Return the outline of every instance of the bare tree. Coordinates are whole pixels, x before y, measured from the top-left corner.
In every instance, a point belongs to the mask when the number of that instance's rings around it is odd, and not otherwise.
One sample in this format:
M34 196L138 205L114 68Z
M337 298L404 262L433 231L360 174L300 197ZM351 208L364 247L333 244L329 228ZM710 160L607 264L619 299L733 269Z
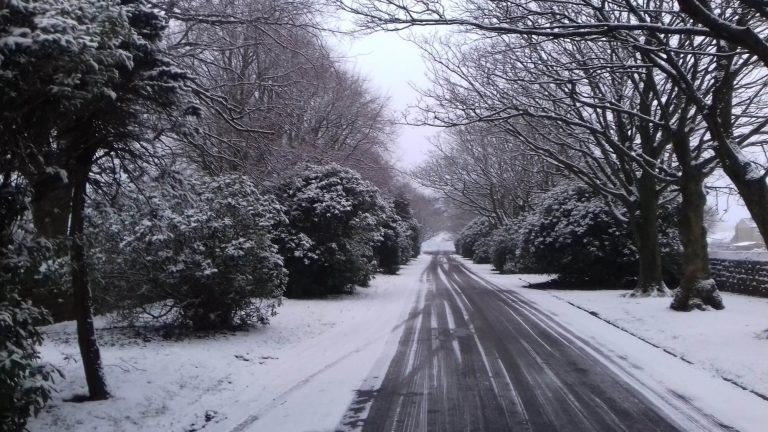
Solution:
M165 3L169 14L174 20L169 47L179 64L197 76L195 92L205 114L198 127L205 139L191 143L193 160L212 173L230 170L244 171L264 181L272 181L302 162L319 163L335 162L382 177L389 166L382 157L388 144L386 138L392 133L392 122L384 99L371 91L362 78L344 69L325 45L319 21L326 14L321 4L312 1L230 0L215 3L189 0Z
M413 176L421 185L433 189L461 207L493 220L500 225L530 209L531 198L550 189L559 175L558 170L539 156L529 151L519 140L493 125L485 123L477 123L449 129L444 139L438 138L434 143L434 149L429 160L413 172Z
M445 25L460 28L477 40L493 40L512 35L524 36L537 43L560 39L594 44L617 42L639 55L642 63L667 76L670 82L689 103L691 112L698 113L704 121L709 142L714 143L714 152L731 178L738 171L754 178L754 162L745 157L740 147L748 144L765 128L761 122L747 121L740 130L741 140L732 140L728 134L735 119L728 100L734 78L747 76L751 59L721 43L712 32L695 24L679 13L669 1L653 1L641 6L628 0L608 3L535 1L523 4L509 1L469 1L449 6L441 2L372 0L364 2L345 3L344 7L360 16L362 25L391 30L417 25ZM706 174L710 155L701 137L692 133L692 125L685 123L679 133L668 136L680 167L680 190L684 193L681 232L684 238L684 273L679 297L671 305L677 309L688 309L690 297L697 297L719 308L721 304L714 285L710 283L703 214L704 196L701 185ZM751 211L758 221L764 212L765 206L750 206ZM706 76L711 79L705 86L690 77L691 72L695 77ZM751 96L743 97L747 101L761 98L753 85ZM755 183L758 189L768 190L763 178ZM722 13L733 13L730 9L724 8ZM729 172L728 164L737 168Z
M613 210L616 216L630 224L641 256L637 295L665 295L669 292L664 285L658 235L658 201L676 178L664 156L669 144L663 126L669 126L662 117L675 109L676 94L662 94L654 78L665 78L659 74L655 77L645 66L633 63L633 53L609 44L591 45L557 41L538 43L514 37L475 42L463 49L456 49L457 43L443 43L430 54L435 70L434 88L426 93L431 103L424 107L428 121L446 124L477 121L494 123L528 152L575 177L604 196L608 204L619 203L621 208ZM653 90L664 96L664 100L654 101Z
M595 3L584 0L569 2L556 2L541 0L530 2L471 0L458 3L424 0L339 0L340 6L360 17L360 25L370 29L397 30L413 26L454 26L481 37L492 37L502 35L521 35L551 39L564 39L597 41L616 40L643 54L646 61L669 76L694 103L701 113L716 154L725 172L737 188L764 238L768 240L768 169L741 151L745 137L763 130L764 125L754 125L755 132L743 131L740 140L732 136L727 100L732 90L731 83L736 58L744 58L745 54L735 49L740 47L757 56L764 65L768 65L768 46L761 35L768 31L764 21L768 15L765 4L749 0L702 1L698 0L652 0L640 4L630 0L621 0ZM679 65L679 56L690 54L690 48L682 52L667 43L680 37L705 41L699 54L714 56L720 59L715 77L719 83L702 90L690 82ZM751 88L752 96L758 96L757 89Z
M710 31L713 36L735 46L745 49L758 58L768 68L768 44L765 40L767 30L766 23L768 16L768 4L758 0L721 0L713 1L691 0L677 0L680 11Z

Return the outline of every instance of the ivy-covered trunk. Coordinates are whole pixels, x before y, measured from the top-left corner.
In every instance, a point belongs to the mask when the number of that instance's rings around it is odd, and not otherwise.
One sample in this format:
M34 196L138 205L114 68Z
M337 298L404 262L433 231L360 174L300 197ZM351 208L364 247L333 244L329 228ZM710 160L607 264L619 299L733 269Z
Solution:
M20 219L26 210L22 193L8 178L4 178L0 184L0 262L6 249L6 248L12 244L14 239L12 227L16 221Z
M70 221L73 187L64 171L50 168L46 170L41 169L33 170L28 173L31 197L29 204L36 235L49 241L53 247L52 252L55 258L65 258L69 253L67 242ZM54 282L41 284L39 279L33 279L31 274L30 279L24 285L22 291L23 296L31 301L37 306L45 308L55 322L75 319L71 288ZM46 163L55 163L50 160Z
M701 168L691 163L689 158L680 162L682 173L680 180L680 188L682 196L680 211L679 231L683 248L682 261L682 275L679 288L676 292L670 307L675 310L682 311L689 311L695 308L703 309L706 305L718 310L725 309L715 281L711 279L704 216L706 197L703 186L705 176Z
M639 179L638 192L639 198L638 211L631 213L630 222L638 252L639 266L637 286L631 295L637 297L657 296L662 297L669 296L670 292L663 281L663 272L659 238L658 209L658 196L656 188L656 181L652 174L644 172Z
M103 400L109 397L98 345L96 339L92 310L92 296L89 285L87 263L85 258L84 217L88 177L90 169L90 161L78 167L77 173L71 173L73 188L70 230L70 246L71 280L77 326L78 342L83 364L90 400Z
M32 197L30 203L34 225L38 235L47 239L54 240L64 239L67 235L70 220L71 202L73 190L72 185L65 176L57 171L40 173L31 180Z

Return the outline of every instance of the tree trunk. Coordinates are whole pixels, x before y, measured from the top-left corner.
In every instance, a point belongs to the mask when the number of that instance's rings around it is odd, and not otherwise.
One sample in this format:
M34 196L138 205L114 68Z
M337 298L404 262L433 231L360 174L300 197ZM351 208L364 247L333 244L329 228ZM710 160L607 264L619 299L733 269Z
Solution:
M639 211L630 219L639 256L639 268L637 285L631 296L636 297L666 297L672 294L666 286L663 279L662 262L659 243L658 222L658 195L656 189L656 182L652 175L644 172L640 178L638 187L639 199Z
M659 223L658 211L659 193L657 189L657 180L653 173L646 168L641 172L636 185L638 200L636 211L630 211L632 227L639 256L639 262L638 283L631 296L636 297L666 297L672 294L663 281L663 271L659 239ZM662 147L658 145L654 137L649 124L641 121L637 123L637 130L643 155L648 160L659 162ZM653 90L656 86L653 70L649 68L644 75L644 83L639 101L639 109L642 115L652 119L654 114L651 102L654 98ZM630 144L634 139L627 126L620 115L617 119L623 127L618 128L626 138L622 140Z
M711 279L705 227L704 222L704 212L706 201L706 197L703 186L704 174L700 168L678 158L682 169L682 174L680 178L680 187L682 198L680 212L679 229L683 248L682 265L682 276L679 287L670 306L673 310L684 311L689 311L695 308L704 310L706 305L718 310L725 309L715 282Z
M71 183L58 172L45 172L35 177L31 182L32 196L30 201L34 225L38 235L50 240L62 240L67 236L70 219L71 203L73 188Z
M83 363L90 400L103 400L108 398L109 394L104 376L100 353L96 338L92 312L92 297L88 281L87 266L85 257L84 234L84 216L89 165L78 167L80 171L76 176L72 176L73 188L70 233L70 254L72 287L77 324L78 342Z
M70 220L73 188L66 175L59 172L42 171L41 173L31 174L30 183L32 194L30 205L33 223L36 231L36 235L49 241L53 247L53 252L56 258L65 258L69 252L67 241ZM48 311L55 322L75 319L73 296L68 286L48 283L42 285L36 280L30 280L23 288L24 296L29 299L37 306L43 307Z

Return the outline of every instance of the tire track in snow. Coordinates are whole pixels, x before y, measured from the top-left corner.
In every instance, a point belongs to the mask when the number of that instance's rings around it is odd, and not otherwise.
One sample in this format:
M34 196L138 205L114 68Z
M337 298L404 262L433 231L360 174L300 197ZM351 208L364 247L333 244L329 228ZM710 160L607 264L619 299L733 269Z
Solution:
M358 420L354 425L341 423L339 430L386 431L612 431L724 430L728 427L715 424L690 406L681 408L682 402L671 404L670 397L638 388L642 385L631 374L596 347L564 327L525 298L503 290L473 273L451 256L435 255L427 268L427 276L432 281L422 303L414 309L415 318L407 323L396 353L380 387L368 394L371 402L367 417ZM680 409L685 417L682 424L671 418L680 418Z

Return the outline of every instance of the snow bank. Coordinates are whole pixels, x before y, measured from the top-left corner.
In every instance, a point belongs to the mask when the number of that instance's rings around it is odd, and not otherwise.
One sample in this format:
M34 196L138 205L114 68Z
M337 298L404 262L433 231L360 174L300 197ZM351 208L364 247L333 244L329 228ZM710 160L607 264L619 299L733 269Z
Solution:
M455 251L454 242L454 235L450 233L446 232L441 232L436 235L422 243L421 248L422 252L440 252L445 251L453 253Z
M737 294L721 292L726 309L719 311L680 313L669 309L670 298L654 298L642 299L622 297L618 291L548 291L553 295L595 313L614 324L714 373L768 396L768 312L768 299L749 297Z
M599 348L598 359L607 367L625 377L627 381L692 430L722 430L717 424L721 422L743 432L764 432L768 423L768 401L723 379L731 379L762 394L768 394L768 308L768 300L723 293L726 309L722 311L694 312L686 313L670 311L668 298L636 299L621 297L621 291L546 291L524 288L527 282L542 281L542 276L494 274L489 265L476 265L464 259L466 266L504 289L514 290L529 299L563 326L588 343ZM655 347L600 319L607 320L661 347ZM570 306L569 301L593 313ZM678 356L669 355L664 349Z
M85 393L84 377L79 359L73 323L62 323L47 328L48 337L42 348L43 359L61 368L68 378L60 385L61 392L43 413L29 424L30 431L180 431L278 431L333 430L365 380L383 376L403 328L402 323L421 290L420 276L430 257L423 256L401 269L399 276L378 275L368 288L359 289L357 295L319 300L287 300L270 326L246 332L179 342L127 337L124 329L109 329L101 322L99 334L107 379L114 397L108 401L79 404L62 401L70 396Z

